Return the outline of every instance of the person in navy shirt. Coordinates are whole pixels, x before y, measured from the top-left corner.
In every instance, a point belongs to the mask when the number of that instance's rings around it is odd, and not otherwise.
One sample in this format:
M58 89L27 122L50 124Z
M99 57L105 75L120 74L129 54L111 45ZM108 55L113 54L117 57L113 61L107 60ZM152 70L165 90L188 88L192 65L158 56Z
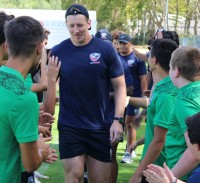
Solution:
M75 4L68 8L65 15L66 24L71 37L52 48L51 57L56 56L61 62L59 92L60 90L60 107L58 123L59 137L59 143L60 157L63 164L65 175L65 182L82 182L85 162L87 166L89 182L102 183L107 182L110 174L111 149L111 145L119 140L123 132L121 121L124 112L126 96L126 89L123 69L120 61L114 49L111 44L91 36L88 31L91 27L91 23L87 9L81 5ZM109 93L110 81L114 87L115 113L113 120L109 121L107 118L109 111Z
M127 34L120 34L118 39L119 41L119 54L127 63L130 69L133 79L134 91L132 96L137 97L142 97L142 92L146 91L147 89L146 68L145 62L137 58L134 53L132 49L132 44L131 37ZM127 133L127 147L134 144L134 143L136 139L136 133L135 126L136 116L139 112L139 108L134 107L130 105L128 105L126 111L126 117L125 121ZM124 156L121 161L123 163L133 163L132 158L127 149ZM135 156L134 151L132 153L134 157Z

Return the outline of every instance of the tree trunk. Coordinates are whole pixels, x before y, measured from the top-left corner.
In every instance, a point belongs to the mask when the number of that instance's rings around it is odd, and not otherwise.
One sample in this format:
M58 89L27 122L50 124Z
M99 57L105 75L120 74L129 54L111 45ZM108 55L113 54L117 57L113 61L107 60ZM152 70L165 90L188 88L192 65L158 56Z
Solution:
M177 0L176 3L176 15L175 24L175 28L174 26L176 33L177 31L178 24L179 10L179 0Z

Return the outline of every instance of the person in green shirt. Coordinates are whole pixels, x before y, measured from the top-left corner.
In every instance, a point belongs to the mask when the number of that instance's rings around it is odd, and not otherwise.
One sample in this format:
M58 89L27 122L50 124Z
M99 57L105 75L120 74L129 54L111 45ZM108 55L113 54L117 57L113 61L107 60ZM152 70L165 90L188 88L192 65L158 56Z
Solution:
M177 93L177 89L174 86L169 77L169 64L171 57L172 52L178 48L178 45L174 42L170 40L161 39L157 39L152 43L150 53L148 60L149 66L152 73L154 84L154 88L152 89L152 93L149 99L147 110L147 120L145 136L145 143L143 151L142 156L141 162L136 171L129 182L130 183L135 183L146 182L145 178L141 176L143 172L149 164L153 163L157 165L162 166L166 160L164 148L165 139L168 127L168 119L171 111L174 107L174 105ZM130 104L134 102L134 98L130 98L129 102ZM143 101L147 101L144 98Z
M170 117L168 130L165 148L166 146L167 164L171 170L173 167L172 171L175 177L180 178L182 177L183 180L187 180L187 176L186 174L196 167L199 163L199 160L196 159L188 148L187 143L188 136L187 127L185 120L188 117L199 112L200 112L200 49L192 47L181 47L173 53L172 58L170 62L170 77L175 86L179 89L176 103L173 111Z
M54 157L54 151L52 151L48 144L44 142L52 138L43 139L41 135L38 140L38 105L36 96L31 91L25 87L25 79L28 73L34 70L38 66L41 56L43 48L44 31L43 28L39 22L32 18L27 16L22 16L5 23L5 29L4 29L6 41L6 46L8 50L8 56L9 58L6 65L0 68L0 91L1 95L0 106L0 132L1 136L0 141L1 150L0 157L0 182L7 183L13 182L14 183L19 183L21 178L21 171L22 163L27 172L30 172L36 170L42 162L52 162Z

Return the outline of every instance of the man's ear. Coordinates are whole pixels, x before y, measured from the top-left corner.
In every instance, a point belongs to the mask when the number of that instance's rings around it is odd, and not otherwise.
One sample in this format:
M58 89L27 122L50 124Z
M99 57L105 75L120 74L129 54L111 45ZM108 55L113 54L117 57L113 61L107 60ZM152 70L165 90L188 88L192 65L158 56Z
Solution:
M195 143L194 146L195 144L195 149L198 151L200 151L200 147L199 144Z
M88 30L92 29L91 28L91 21L92 20L88 19Z
M36 53L37 55L41 55L43 51L44 47L44 43L42 42L39 44L38 45L36 48Z
M158 63L156 57L154 56L150 59L152 59L152 63L155 65Z
M178 68L176 67L174 70L174 77L176 78L180 76L180 72Z

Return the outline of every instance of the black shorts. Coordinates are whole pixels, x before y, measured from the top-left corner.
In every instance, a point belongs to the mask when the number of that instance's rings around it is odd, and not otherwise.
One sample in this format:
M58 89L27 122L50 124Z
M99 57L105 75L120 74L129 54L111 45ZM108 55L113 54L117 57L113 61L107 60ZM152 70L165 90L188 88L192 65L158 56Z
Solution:
M143 174L142 177L141 183L148 183L148 181L147 181L145 176Z
M71 158L85 154L90 156L97 160L101 161L102 162L111 162L111 153L112 155L110 140L110 134L108 130L107 131L101 130L92 130L75 128L73 127L61 124L58 124L59 136L59 141L60 159L66 159Z
M34 172L29 173L25 171L21 173L21 183L35 183L34 176Z

